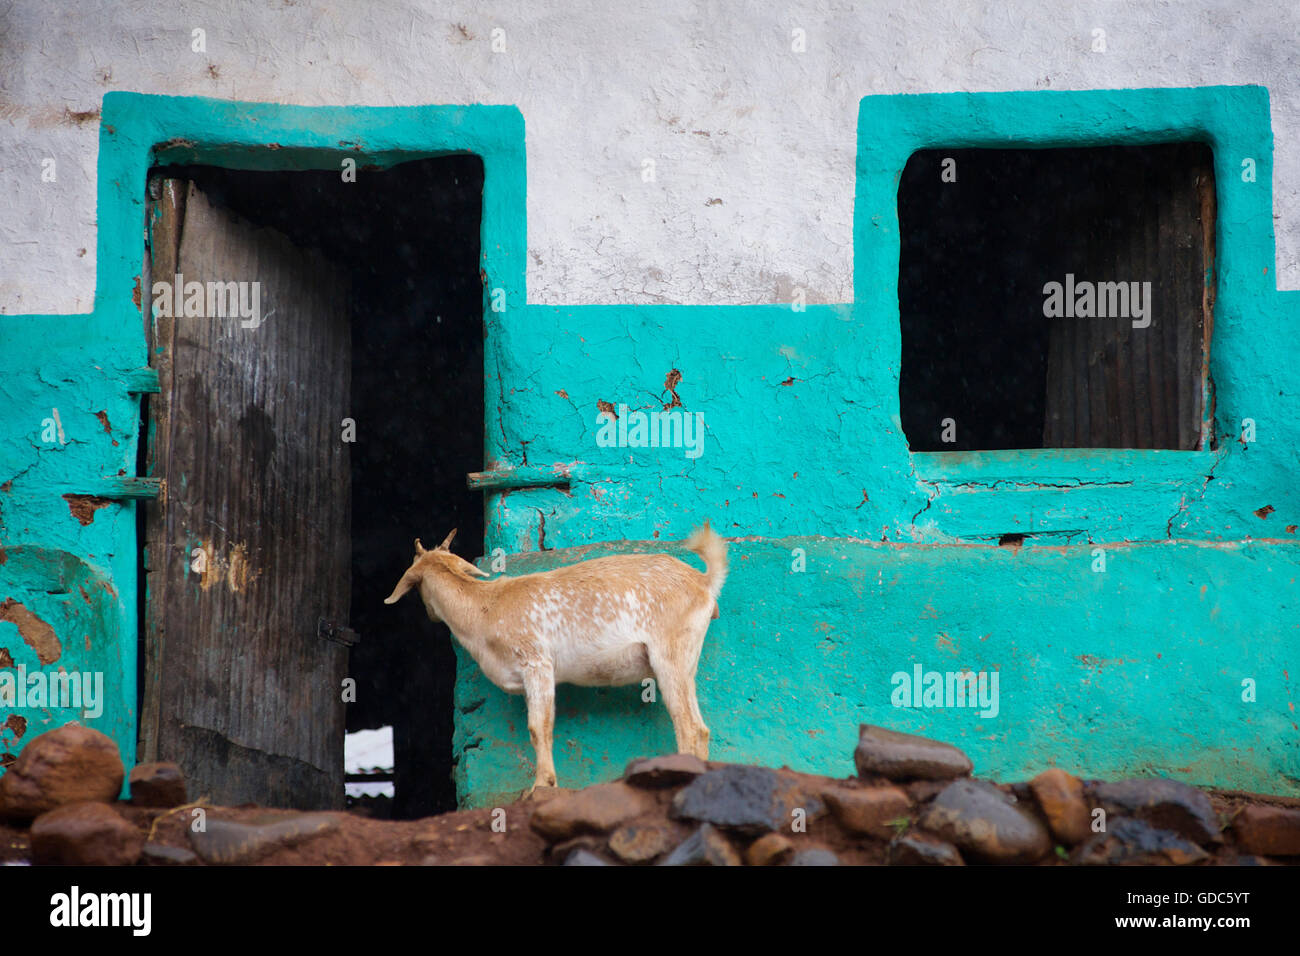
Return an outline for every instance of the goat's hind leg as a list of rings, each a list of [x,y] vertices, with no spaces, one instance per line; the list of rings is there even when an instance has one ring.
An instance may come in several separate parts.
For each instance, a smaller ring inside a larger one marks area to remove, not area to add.
[[[553,739],[555,687],[553,669],[547,664],[524,667],[523,680],[530,738],[535,752],[536,769],[533,791],[538,787],[555,787],[557,783],[552,751]]]
[[[695,726],[695,747],[694,754],[703,760],[708,760],[711,734],[698,705],[696,674],[698,669],[698,661],[704,638],[704,632],[700,636],[693,646],[693,655],[688,673],[687,688],[689,705]],[[708,626],[707,620],[704,624],[705,631]]]
[[[702,760],[708,760],[711,735],[710,731],[705,723],[698,704],[694,674],[692,672],[687,685],[689,705],[692,714],[695,727],[695,747],[692,752]]]
[[[678,752],[692,754],[703,759],[708,759],[708,748],[709,732],[702,720],[695,697],[694,682],[688,670],[674,663],[657,658],[652,653],[651,662],[664,702],[672,721],[677,743]]]

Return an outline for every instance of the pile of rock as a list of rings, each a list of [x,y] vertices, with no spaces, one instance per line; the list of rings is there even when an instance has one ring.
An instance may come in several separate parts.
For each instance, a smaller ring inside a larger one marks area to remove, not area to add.
[[[568,865],[835,865],[842,862],[884,862],[901,865],[1024,864],[1193,864],[1209,861],[1226,838],[1209,796],[1197,789],[1168,779],[1137,779],[1113,783],[1085,782],[1059,769],[1047,770],[1027,783],[1001,786],[970,778],[971,761],[954,746],[864,724],[855,754],[857,780],[838,781],[758,767],[706,763],[684,755],[633,761],[621,781],[570,793],[541,794],[529,825],[547,841],[550,860]],[[1263,863],[1266,856],[1300,856],[1300,808],[1249,806],[1230,823],[1237,850],[1224,862]]]
[[[710,765],[687,754],[633,761],[620,781],[573,792],[536,793],[540,804],[530,818],[530,827],[548,841],[550,859],[570,865],[643,864],[658,862],[664,865],[728,865],[780,863],[807,865],[835,862],[833,853],[814,846],[800,850],[782,832],[825,814],[825,803],[801,786],[800,775],[743,765]]]
[[[0,819],[29,824],[32,862],[40,864],[98,865],[129,865],[138,862],[145,848],[145,834],[114,807],[122,787],[126,771],[114,741],[103,733],[73,723],[39,735],[30,741],[0,780]],[[137,765],[132,771],[129,782],[132,803],[138,806],[176,806],[186,803],[185,781],[175,763]]]
[[[1170,864],[1300,862],[1300,801],[1247,795],[1209,794],[1167,778],[1092,782],[1053,768],[1024,783],[998,785],[972,778],[972,761],[951,745],[864,724],[854,755],[857,776],[840,780],[777,769],[702,761],[682,754],[632,761],[620,780],[575,791],[540,790],[523,802],[414,821],[375,821],[356,814],[206,807],[203,827],[164,809],[187,805],[185,781],[175,764],[138,765],[130,772],[130,803],[117,802],[126,773],[115,745],[103,733],[71,724],[33,738],[0,780],[0,831],[10,825],[9,847],[22,846],[25,835],[33,863],[120,865],[200,865],[290,863],[661,865],[758,865]]]

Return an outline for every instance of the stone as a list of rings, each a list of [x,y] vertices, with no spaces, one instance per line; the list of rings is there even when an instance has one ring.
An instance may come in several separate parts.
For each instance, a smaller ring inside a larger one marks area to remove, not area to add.
[[[860,788],[838,786],[824,790],[822,795],[830,809],[832,816],[849,832],[887,838],[894,836],[894,831],[889,822],[908,817],[911,809],[910,799],[904,791],[892,786]]]
[[[611,866],[611,863],[585,848],[576,848],[566,858],[563,865],[568,866]]]
[[[778,833],[768,833],[754,841],[746,850],[744,855],[746,863],[751,866],[762,866],[781,865],[794,854],[794,845],[789,839]]]
[[[836,866],[841,865],[838,857],[833,851],[823,848],[809,848],[798,851],[789,861],[788,866]]]
[[[568,796],[578,791],[572,788],[556,786],[538,786],[525,791],[518,799],[519,803],[541,804],[557,798]]]
[[[1109,820],[1107,831],[1095,834],[1086,842],[1076,848],[1070,859],[1072,863],[1083,865],[1190,865],[1206,860],[1209,856],[1201,847],[1172,831],[1156,829],[1143,820],[1123,817],[1116,817]]]
[[[18,820],[29,820],[63,805],[90,801],[107,803],[117,800],[126,773],[116,745],[105,733],[75,724],[69,724],[38,735],[26,745],[0,780],[0,816]]]
[[[1046,827],[1035,817],[1021,809],[1013,800],[992,784],[977,780],[958,780],[946,787],[926,809],[920,821],[922,827],[986,863],[1032,863],[1051,852],[1053,843]]]
[[[650,811],[656,805],[652,796],[621,782],[595,785],[549,799],[534,810],[530,818],[530,826],[537,833],[550,841],[559,841],[584,833],[604,833],[641,814]]]
[[[825,806],[820,799],[802,793],[795,782],[768,768],[729,765],[701,775],[674,795],[669,815],[673,819],[703,822],[751,836],[787,829],[795,820],[794,810],[803,809],[805,823],[825,813]]]
[[[581,835],[550,845],[545,854],[551,863],[561,865],[574,850],[580,848],[596,853],[603,851],[606,847],[606,840],[602,834],[581,834]]]
[[[1027,803],[1036,799],[1034,792],[1028,781],[1017,781],[1002,785],[1018,803]]]
[[[613,832],[610,837],[608,845],[611,852],[621,861],[628,864],[639,864],[648,863],[672,848],[673,835],[667,828],[659,826],[624,826]]]
[[[492,856],[485,854],[474,854],[456,858],[451,861],[446,865],[453,866],[490,866],[495,865],[495,861]]]
[[[663,788],[676,786],[687,783],[708,770],[707,764],[696,756],[689,754],[675,754],[658,757],[637,759],[629,763],[624,774],[624,781],[630,785],[648,788]]]
[[[143,849],[140,860],[141,864],[160,866],[197,865],[200,861],[198,856],[190,850],[156,843],[147,843]]]
[[[1149,779],[1133,779],[1095,785],[1094,795],[1108,814],[1140,818],[1156,829],[1171,830],[1197,843],[1213,842],[1220,840],[1220,828],[1209,798],[1196,788],[1171,779],[1153,778]]]
[[[889,865],[912,866],[963,866],[964,862],[957,848],[950,843],[925,836],[921,834],[910,834],[896,837],[889,845],[888,858]]]
[[[340,823],[330,813],[311,813],[293,817],[266,824],[252,824],[208,818],[202,831],[189,830],[189,839],[196,852],[206,862],[212,864],[245,864],[250,863],[280,848],[290,847],[337,830]]]
[[[32,862],[43,865],[110,866],[128,866],[137,863],[145,843],[145,834],[104,802],[84,802],[65,805],[45,813],[35,819],[29,831]]]
[[[1238,814],[1233,824],[1233,828],[1239,848],[1248,854],[1271,856],[1300,856],[1300,809],[1269,806],[1250,805]]]
[[[1048,822],[1049,829],[1056,840],[1066,846],[1073,846],[1091,837],[1090,808],[1084,797],[1083,784],[1079,779],[1057,768],[1051,768],[1035,776],[1029,783],[1029,788]]]
[[[741,866],[742,862],[739,854],[722,833],[710,824],[704,823],[681,843],[672,853],[659,864],[665,866]]]
[[[864,724],[860,728],[860,737],[854,756],[859,777],[883,776],[895,781],[924,780],[945,780],[968,775],[973,767],[971,761],[959,750],[951,745],[923,737],[892,731],[882,727]]]
[[[129,777],[130,798],[132,803],[139,806],[167,808],[182,806],[188,802],[187,790],[184,776],[179,765],[169,762],[157,762],[138,765],[131,770]]]

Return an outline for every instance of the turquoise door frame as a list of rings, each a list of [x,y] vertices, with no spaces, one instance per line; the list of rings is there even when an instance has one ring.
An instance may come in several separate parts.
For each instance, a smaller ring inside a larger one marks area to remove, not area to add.
[[[352,159],[361,175],[399,162],[450,153],[476,153],[484,163],[481,241],[485,308],[492,297],[507,308],[523,307],[526,223],[524,129],[521,113],[511,106],[305,107],[112,92],[104,96],[99,142],[97,280],[93,310],[87,315],[0,315],[0,393],[6,411],[0,421],[0,588],[24,609],[7,617],[43,634],[22,612],[50,626],[58,639],[58,653],[37,649],[17,625],[0,624],[0,644],[18,667],[104,675],[105,696],[99,715],[83,707],[26,707],[13,712],[17,721],[0,721],[0,751],[13,754],[39,732],[77,719],[114,737],[128,766],[134,760],[137,736],[137,500],[159,493],[147,478],[136,478],[141,394],[158,389],[149,365],[141,311],[153,299],[141,283],[147,173],[155,165],[201,163],[243,169],[335,169]],[[57,440],[43,441],[44,423],[54,415],[61,424]]]

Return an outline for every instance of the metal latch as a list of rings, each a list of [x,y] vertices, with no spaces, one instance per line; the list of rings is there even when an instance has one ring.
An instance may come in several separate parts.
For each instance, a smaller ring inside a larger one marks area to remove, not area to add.
[[[317,636],[322,639],[348,647],[356,645],[359,641],[359,634],[354,630],[321,617],[318,621]]]

